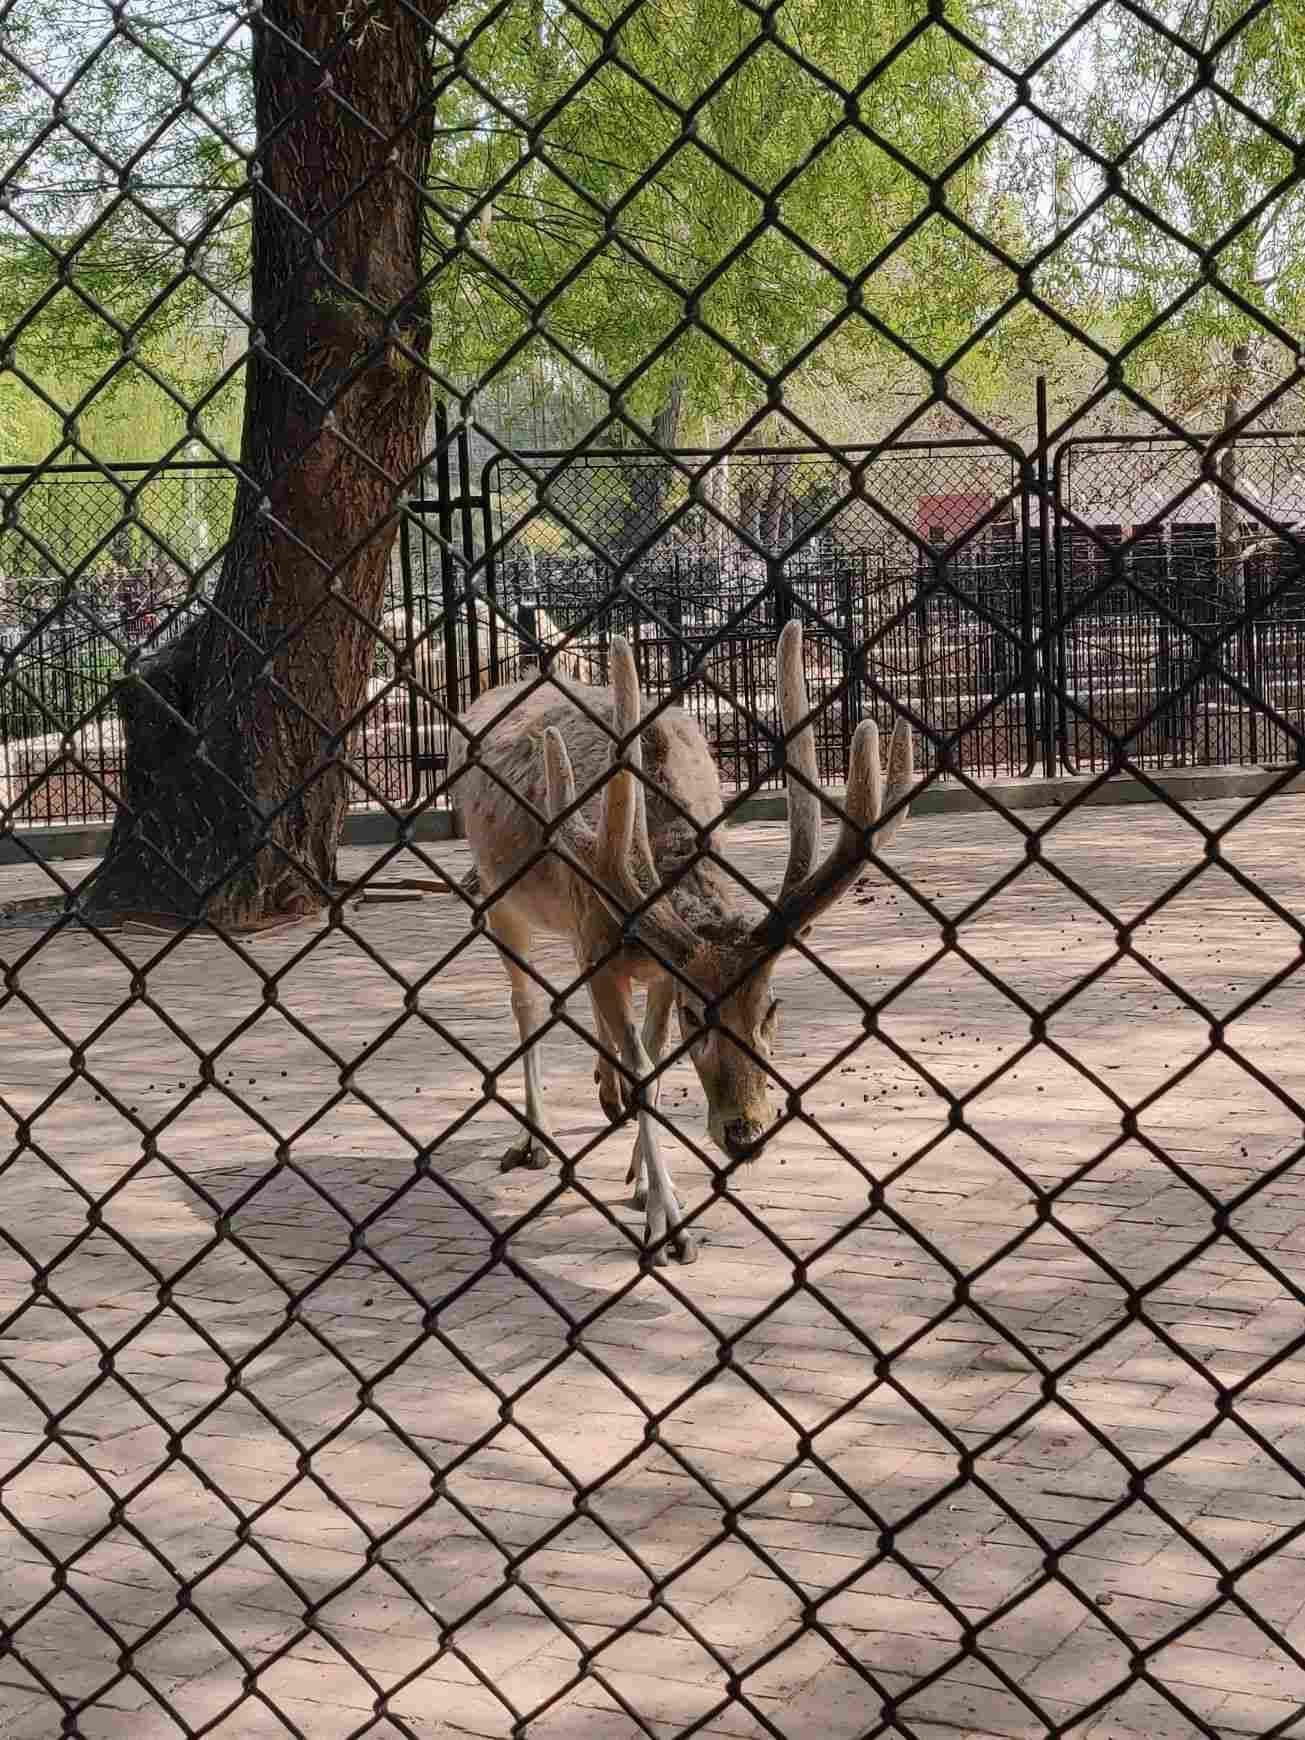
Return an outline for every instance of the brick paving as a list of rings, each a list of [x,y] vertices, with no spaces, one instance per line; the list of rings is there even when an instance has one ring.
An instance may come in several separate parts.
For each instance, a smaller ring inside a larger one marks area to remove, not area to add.
[[[1024,816],[1046,832],[1042,866],[1011,823],[987,814],[916,821],[893,861],[928,904],[871,880],[818,931],[815,959],[787,961],[778,1067],[801,1093],[802,1116],[713,1202],[709,1167],[677,1144],[673,1162],[691,1205],[708,1202],[698,1265],[639,1277],[624,1175],[630,1131],[603,1132],[582,1037],[554,1032],[545,1073],[562,1147],[585,1156],[575,1181],[496,1170],[521,1092],[501,969],[452,898],[348,907],[340,929],[313,922],[232,947],[215,938],[95,937],[0,930],[9,976],[0,1085],[16,1145],[0,1172],[0,1606],[2,1740],[158,1740],[194,1729],[221,1739],[524,1734],[543,1740],[708,1736],[1047,1736],[1305,1735],[1305,1360],[1305,1206],[1297,934],[1253,893],[1305,911],[1305,800],[1280,799],[1247,818],[1210,863],[1201,834],[1159,806]],[[760,883],[779,874],[782,832],[755,825],[729,835],[730,853]],[[688,1137],[702,1134],[702,1099],[688,1063],[675,1066],[662,1104]],[[0,902],[44,891],[41,870],[0,871]],[[859,999],[906,984],[867,1037]],[[1212,1027],[1156,974],[1182,984],[1223,1026]],[[1208,828],[1239,813],[1225,801],[1192,812]],[[566,952],[550,945],[538,964],[565,984]],[[468,861],[455,844],[427,851],[455,873]],[[1046,1012],[1046,1043],[1031,1048],[1030,1011]],[[350,851],[341,866],[355,876],[379,855]],[[1126,958],[1103,907],[1129,924]],[[60,1700],[90,1700],[66,1728]]]

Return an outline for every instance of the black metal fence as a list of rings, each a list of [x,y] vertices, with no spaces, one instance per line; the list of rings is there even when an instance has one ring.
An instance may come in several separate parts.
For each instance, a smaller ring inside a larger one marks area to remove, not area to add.
[[[1070,772],[1112,766],[1117,741],[1128,738],[1130,757],[1148,766],[1301,763],[1305,706],[1300,556],[1278,533],[1305,520],[1305,438],[1297,432],[1244,436],[1235,444],[1233,473],[1217,436],[1071,439],[1055,455],[1056,678],[1061,755]],[[1220,488],[1224,476],[1236,497]]]
[[[236,478],[223,463],[186,460],[151,464],[64,465],[52,470],[0,466],[4,510],[0,544],[0,794],[11,827],[110,821],[115,816],[125,749],[117,702],[124,674],[178,636],[212,595],[231,520]],[[428,785],[429,700],[417,729],[411,685],[393,686],[394,653],[378,644],[370,688],[377,700],[350,744],[363,780],[356,803],[416,803]],[[396,639],[403,634],[404,583],[397,559],[387,588],[386,609]]]
[[[705,451],[677,453],[674,465],[635,453],[532,453],[488,466],[475,502],[436,495],[414,498],[387,589],[386,628],[400,649],[411,642],[413,682],[381,646],[372,683],[375,705],[352,740],[368,788],[399,804],[423,802],[447,756],[450,714],[488,686],[516,680],[545,653],[562,649],[561,669],[579,680],[605,682],[611,634],[633,635],[645,684],[659,698],[684,692],[732,787],[774,785],[766,735],[748,722],[773,715],[773,633],[792,615],[807,621],[811,690],[835,703],[820,714],[820,775],[841,781],[855,724],[904,702],[929,725],[949,764],[980,780],[1029,774],[1038,762],[1042,718],[1054,712],[1060,763],[1067,772],[1108,770],[1139,719],[1129,758],[1153,767],[1298,762],[1305,703],[1305,630],[1293,555],[1273,530],[1304,516],[1305,437],[1276,433],[1237,444],[1246,492],[1227,555],[1200,449],[1169,439],[1074,438],[1055,457],[1052,559],[1057,591],[1049,620],[1038,592],[1038,506],[1028,467],[978,442],[914,444],[900,450],[748,450],[724,463]],[[5,546],[3,629],[13,678],[0,724],[7,788],[20,822],[111,819],[122,750],[113,694],[127,655],[143,656],[177,631],[210,581],[232,494],[223,468],[172,464],[38,474],[10,467],[12,508]],[[658,530],[624,573],[631,521],[654,514]],[[481,574],[475,628],[459,576],[475,566]]]
[[[748,449],[723,457],[704,451],[676,453],[674,463],[628,452],[526,454],[489,468],[485,484],[486,588],[506,611],[541,611],[545,641],[558,640],[602,672],[613,632],[634,638],[644,680],[658,698],[678,694],[703,725],[730,786],[776,784],[768,740],[748,722],[774,717],[773,636],[790,617],[805,621],[808,683],[822,702],[818,755],[822,778],[842,780],[851,738],[861,718],[890,719],[895,697],[953,741],[955,761],[980,778],[1031,766],[1035,707],[1032,598],[1026,566],[1027,508],[1014,455],[978,440],[903,443],[889,450]]]
[[[1071,438],[1055,454],[1051,555],[1055,597],[1040,598],[1039,506],[1031,465],[980,441],[913,443],[894,449],[683,451],[667,459],[627,451],[527,453],[488,465],[474,498],[453,497],[446,472],[432,466],[405,519],[386,594],[385,627],[398,652],[377,648],[370,711],[352,738],[364,796],[410,806],[430,799],[448,755],[449,717],[487,687],[518,680],[552,650],[569,677],[605,683],[611,634],[632,635],[650,694],[684,696],[733,787],[777,784],[762,720],[773,717],[773,634],[793,615],[808,623],[808,682],[823,702],[818,749],[821,778],[841,782],[855,725],[906,703],[929,727],[944,764],[981,780],[1029,775],[1040,763],[1044,719],[1054,719],[1059,765],[1067,772],[1111,770],[1126,738],[1130,760],[1153,768],[1300,762],[1305,708],[1305,630],[1294,555],[1274,531],[1305,519],[1305,437],[1287,433],[1245,437],[1236,446],[1245,503],[1223,527],[1202,451],[1219,451],[1217,438]],[[128,655],[144,656],[178,630],[211,581],[233,495],[222,467],[174,464],[38,473],[12,467],[0,613],[12,676],[0,725],[6,787],[18,822],[111,820],[122,753],[113,692]],[[474,613],[462,581],[476,573]]]

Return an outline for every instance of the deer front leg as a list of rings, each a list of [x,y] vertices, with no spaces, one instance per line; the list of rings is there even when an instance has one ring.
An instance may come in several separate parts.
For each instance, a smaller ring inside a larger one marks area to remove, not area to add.
[[[613,1124],[622,1118],[630,1103],[631,1097],[628,1086],[621,1073],[610,1059],[610,1054],[615,1048],[615,1042],[608,1032],[590,982],[588,989],[597,1037],[602,1048],[595,1063],[594,1080],[598,1088],[601,1110]],[[578,959],[578,966],[583,972],[583,962]]]
[[[648,991],[645,1012],[642,1041],[652,1069],[656,1069],[665,1053],[675,993],[673,980],[668,976],[654,980]],[[644,1207],[648,1198],[647,1181],[650,1175],[643,1148],[642,1124],[639,1124],[626,1182],[634,1186],[634,1200],[637,1207]],[[655,1107],[659,1098],[660,1076],[655,1076],[646,1090],[650,1107]]]
[[[639,1110],[639,1152],[648,1177],[645,1244],[655,1247],[653,1261],[660,1266],[672,1255],[685,1264],[694,1261],[698,1252],[692,1236],[680,1230],[683,1216],[658,1139],[655,1121],[650,1111],[650,1096],[654,1105],[656,1084],[649,1079],[654,1067],[638,1030],[628,986],[601,972],[593,981],[597,1007],[608,1030],[618,1041],[622,1062],[632,1079]]]
[[[527,1132],[507,1149],[500,1162],[501,1172],[516,1168],[545,1169],[552,1156],[546,1139],[551,1137],[551,1126],[545,1107],[540,1068],[539,1046],[533,1036],[546,1024],[549,1013],[548,1000],[540,988],[513,956],[505,952],[502,956],[510,983],[511,1005],[524,1051],[522,1062],[525,1080]],[[529,928],[513,915],[496,907],[488,917],[490,932],[522,961],[527,960],[530,937]]]

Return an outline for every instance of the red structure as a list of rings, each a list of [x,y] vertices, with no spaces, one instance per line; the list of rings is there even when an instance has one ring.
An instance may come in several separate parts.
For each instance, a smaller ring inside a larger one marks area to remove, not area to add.
[[[949,544],[978,523],[993,508],[994,498],[990,495],[958,494],[922,495],[918,500],[917,529],[920,536],[929,542]]]

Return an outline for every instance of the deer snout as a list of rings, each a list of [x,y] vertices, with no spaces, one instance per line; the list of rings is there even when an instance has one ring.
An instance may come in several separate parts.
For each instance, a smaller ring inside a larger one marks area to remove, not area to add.
[[[770,1124],[749,1118],[741,1117],[725,1123],[723,1146],[731,1159],[744,1160],[754,1157],[764,1143],[769,1133]]]

